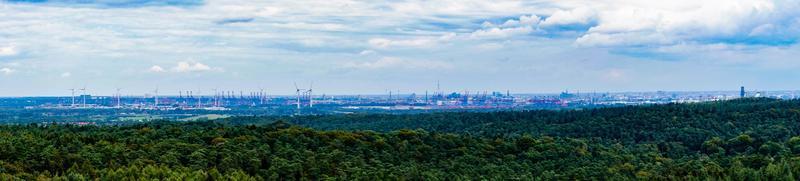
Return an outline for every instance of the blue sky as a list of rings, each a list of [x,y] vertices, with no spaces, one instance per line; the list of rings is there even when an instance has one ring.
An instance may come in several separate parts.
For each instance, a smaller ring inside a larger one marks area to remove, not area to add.
[[[780,1],[679,0],[671,1],[570,0],[512,1],[437,0],[362,1],[350,0],[334,1],[312,0],[279,1],[219,0],[7,0],[0,2],[0,86],[0,96],[68,95],[67,89],[86,86],[92,94],[110,94],[120,87],[126,95],[139,95],[159,87],[163,93],[190,90],[208,93],[213,89],[253,91],[263,88],[272,94],[292,94],[294,81],[305,87],[313,80],[315,92],[331,94],[381,94],[390,90],[421,93],[435,89],[437,79],[447,91],[510,90],[514,92],[549,93],[567,89],[584,91],[735,90],[741,85],[758,90],[795,90],[800,88],[800,47],[797,42],[800,32],[800,1]]]

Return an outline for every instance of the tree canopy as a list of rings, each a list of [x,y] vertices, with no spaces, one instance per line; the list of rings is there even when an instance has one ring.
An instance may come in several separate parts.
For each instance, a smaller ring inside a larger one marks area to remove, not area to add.
[[[84,126],[45,124],[0,126],[0,180],[30,180],[43,179],[66,180],[119,180],[128,178],[170,180],[499,180],[707,180],[800,180],[800,101],[786,101],[763,99],[742,99],[732,101],[691,104],[679,104],[559,111],[531,111],[472,113],[467,112],[399,115],[368,114],[283,117],[233,117],[221,121],[179,122],[162,121],[124,126]]]

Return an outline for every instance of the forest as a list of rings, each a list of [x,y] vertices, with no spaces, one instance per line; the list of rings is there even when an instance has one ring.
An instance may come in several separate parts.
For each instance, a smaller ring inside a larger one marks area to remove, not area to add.
[[[0,126],[0,180],[123,180],[128,179],[157,180],[710,180],[799,180],[800,174],[800,100],[739,99],[729,101],[571,110],[547,110],[410,114],[368,114],[297,116],[242,116],[213,121],[183,122],[166,120],[132,125],[108,126],[85,126],[46,124],[12,125]]]

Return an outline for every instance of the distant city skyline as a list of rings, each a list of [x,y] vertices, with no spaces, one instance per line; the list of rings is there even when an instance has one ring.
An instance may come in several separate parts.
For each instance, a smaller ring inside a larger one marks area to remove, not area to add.
[[[453,94],[463,94],[467,93],[473,96],[479,96],[485,93],[489,95],[496,93],[509,96],[520,95],[528,96],[537,95],[546,95],[555,96],[566,93],[578,95],[626,94],[651,93],[700,93],[715,94],[737,97],[743,97],[742,93],[751,96],[758,93],[778,93],[785,92],[798,93],[800,89],[790,90],[741,89],[745,87],[737,87],[737,89],[725,90],[641,90],[607,91],[585,90],[566,89],[552,92],[525,92],[523,91],[515,92],[509,89],[505,90],[452,90],[442,89],[437,91],[436,89],[419,91],[387,90],[383,92],[368,93],[350,92],[339,93],[321,92],[317,87],[312,95],[317,98],[324,96],[375,96],[384,97],[394,95],[408,96],[414,94],[418,97],[431,96],[438,94],[446,95]],[[0,98],[29,97],[65,97],[87,95],[91,96],[110,97],[122,96],[123,97],[152,97],[157,94],[163,97],[201,96],[205,97],[210,96],[227,96],[238,97],[241,95],[244,97],[253,96],[276,97],[292,97],[296,96],[296,92],[288,93],[279,93],[280,91],[273,93],[265,89],[264,90],[254,89],[240,90],[212,88],[213,89],[175,90],[169,90],[159,89],[158,93],[153,90],[146,90],[142,92],[124,91],[120,87],[119,92],[102,90],[98,91],[87,88],[85,92],[80,88],[69,88],[61,94],[20,95],[16,96],[0,96]],[[307,88],[300,88],[302,92],[306,92]],[[73,95],[72,89],[76,90]],[[796,94],[800,97],[800,93]]]
[[[796,58],[800,53],[800,2],[777,0],[727,1],[723,0],[697,1],[684,0],[668,1],[577,0],[503,1],[444,0],[440,1],[405,0],[401,1],[324,1],[310,0],[263,2],[243,0],[35,0],[4,0],[0,5],[0,97],[25,96],[67,96],[71,89],[87,88],[91,95],[112,95],[119,87],[125,95],[151,92],[157,88],[165,94],[176,94],[180,90],[199,90],[206,95],[213,89],[249,92],[264,89],[269,95],[294,95],[294,81],[302,88],[313,82],[315,94],[384,94],[391,90],[418,94],[435,91],[437,80],[445,91],[510,91],[514,93],[556,93],[566,90],[606,92],[679,91],[738,91],[741,85],[748,90],[800,90],[800,62]]]

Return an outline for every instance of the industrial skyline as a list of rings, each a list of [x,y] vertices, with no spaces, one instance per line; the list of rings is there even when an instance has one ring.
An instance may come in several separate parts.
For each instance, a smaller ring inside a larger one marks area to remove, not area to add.
[[[435,86],[430,89],[418,90],[396,89],[385,89],[381,92],[371,92],[365,93],[355,90],[348,92],[338,92],[332,93],[324,91],[317,91],[317,95],[368,95],[373,96],[377,95],[381,96],[386,95],[390,97],[394,94],[409,95],[413,94],[424,95],[429,93],[434,94],[444,94],[454,92],[469,94],[470,91],[479,93],[499,91],[512,92],[519,94],[556,94],[565,92],[590,93],[619,93],[642,92],[660,92],[664,91],[673,92],[715,92],[738,91],[742,98],[746,92],[777,91],[792,91],[800,89],[773,90],[763,89],[758,89],[746,90],[743,85],[737,89],[701,90],[637,90],[607,91],[572,89],[567,88],[556,91],[546,92],[521,91],[499,88],[475,89],[455,88],[441,88],[440,82],[436,82]],[[290,96],[301,97],[308,97],[315,94],[312,91],[314,84],[310,83],[308,88],[299,87],[295,81],[294,87],[274,90],[270,90],[262,88],[239,89],[227,88],[223,89],[218,87],[203,89],[192,89],[180,88],[168,90],[161,89],[161,95],[179,97],[188,96],[215,96],[242,97]],[[89,95],[94,95],[115,97],[122,96],[130,97],[141,96],[159,96],[159,87],[157,86],[149,91],[127,91],[130,89],[118,88],[111,90],[96,90],[91,87],[84,86],[80,88],[71,88],[63,89],[62,94],[44,95],[4,96],[0,97],[55,97]]]
[[[76,96],[56,97],[3,98],[0,106],[9,108],[20,107],[27,109],[113,109],[136,110],[171,110],[238,111],[254,109],[291,110],[312,110],[314,114],[341,113],[342,110],[436,110],[461,109],[483,110],[502,109],[548,109],[594,107],[675,103],[688,103],[729,100],[748,97],[764,97],[778,99],[800,99],[800,91],[749,91],[742,87],[737,91],[653,92],[627,92],[623,93],[573,92],[566,91],[556,94],[528,94],[497,91],[475,91],[451,92],[439,90],[422,94],[410,93],[404,94],[391,91],[383,95],[314,95],[311,84],[307,90],[296,87],[296,95],[270,95],[265,92],[251,92],[223,90],[215,90],[211,95],[195,94],[191,91],[181,91],[176,95],[167,95],[159,94],[157,89],[152,92],[141,95],[125,96],[121,94],[115,94],[111,96],[91,95],[84,92]],[[297,114],[302,112],[288,112]]]

